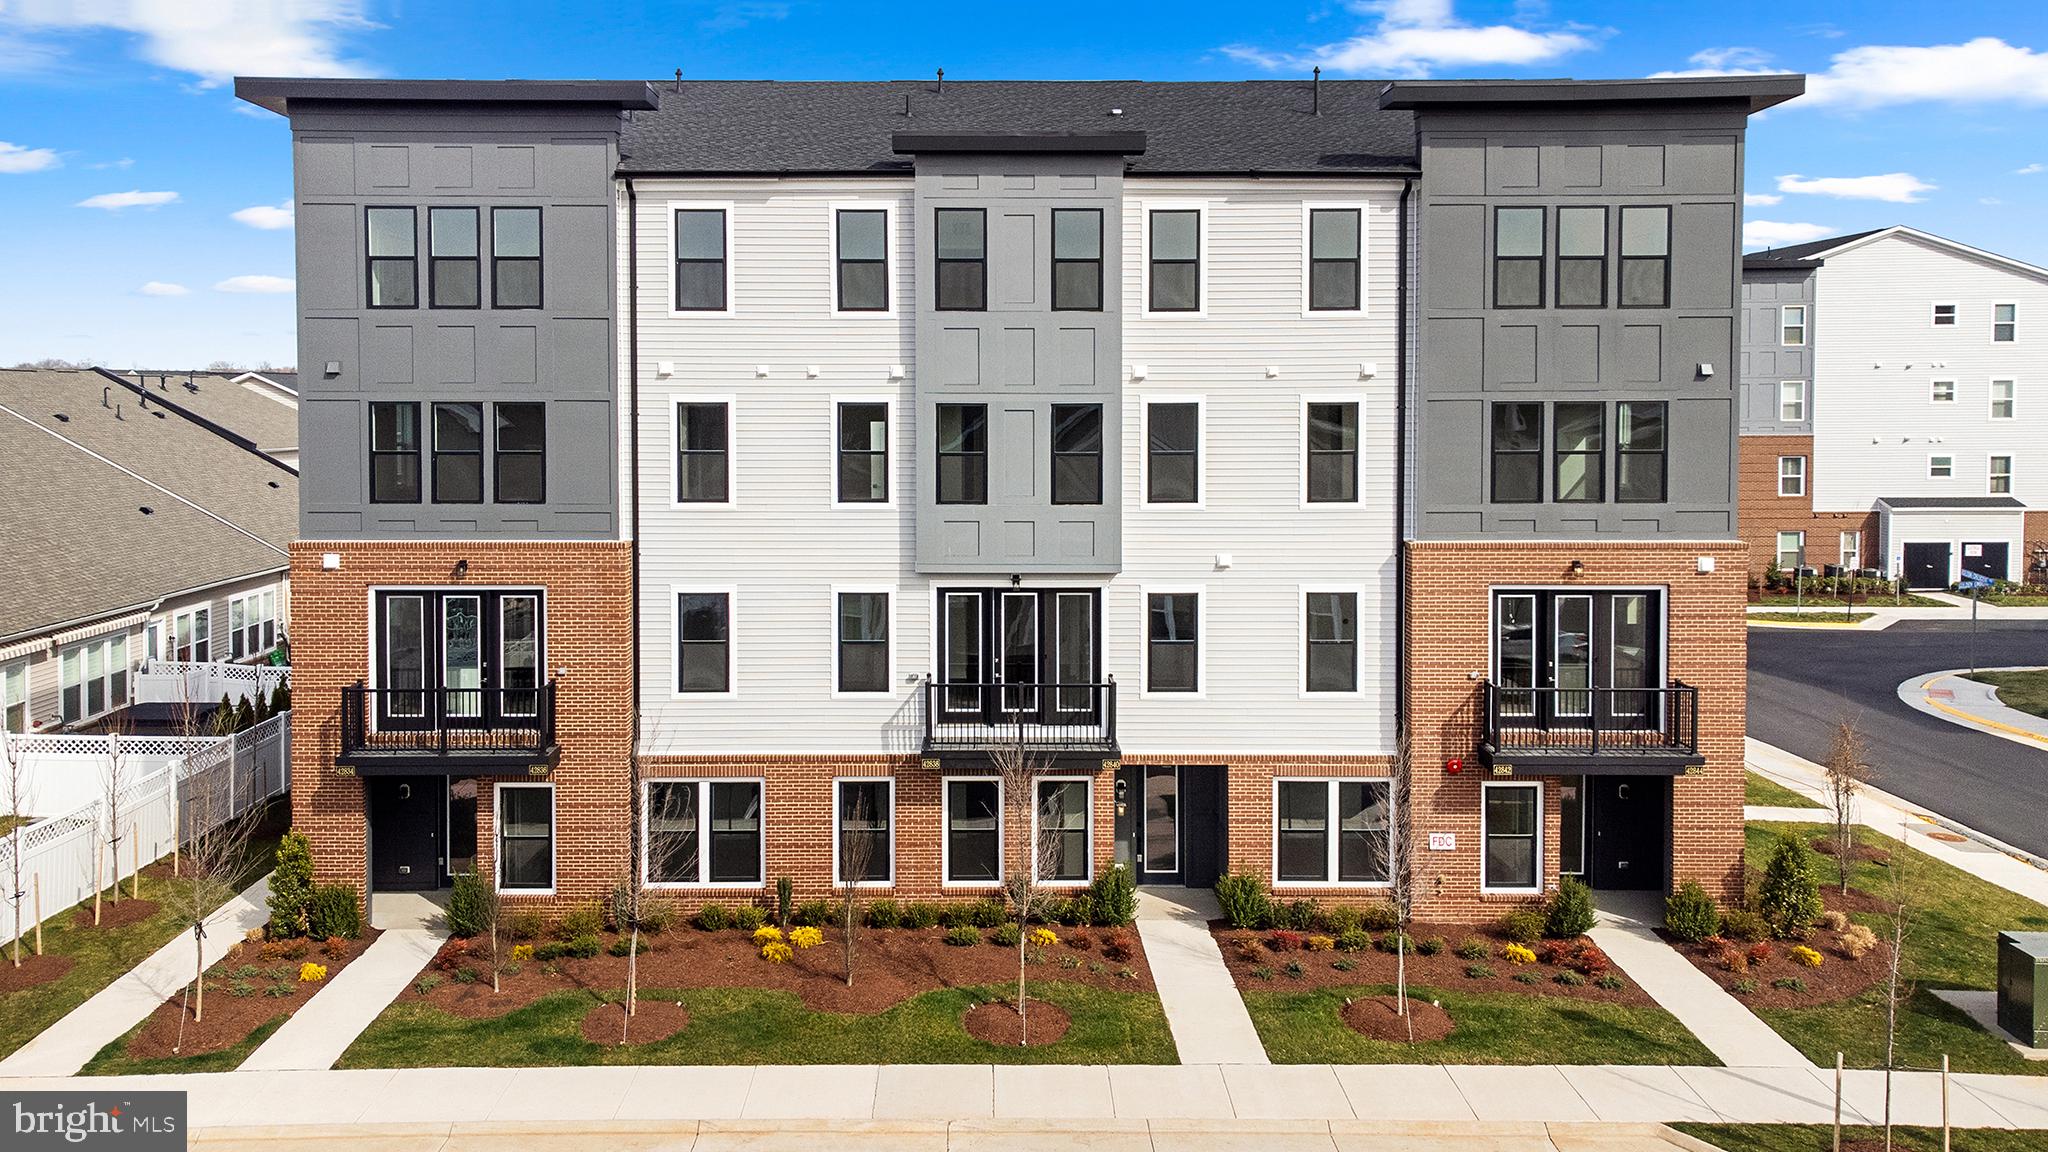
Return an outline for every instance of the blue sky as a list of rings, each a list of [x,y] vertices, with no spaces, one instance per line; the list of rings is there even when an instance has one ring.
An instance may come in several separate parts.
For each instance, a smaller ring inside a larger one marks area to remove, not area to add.
[[[444,0],[0,0],[0,241],[0,364],[47,357],[155,367],[294,360],[288,135],[282,119],[235,102],[229,77],[238,74],[500,77],[689,77],[819,79],[924,77],[943,65],[950,78],[1227,79],[1301,75],[1321,63],[1326,77],[1633,76],[1670,72],[1804,71],[1815,76],[1808,96],[1753,121],[1748,158],[1748,239],[1784,243],[1899,222],[2048,265],[2048,11],[2036,3],[1610,2],[1603,0],[1102,3],[1047,0],[1019,6],[763,0],[588,5]]]

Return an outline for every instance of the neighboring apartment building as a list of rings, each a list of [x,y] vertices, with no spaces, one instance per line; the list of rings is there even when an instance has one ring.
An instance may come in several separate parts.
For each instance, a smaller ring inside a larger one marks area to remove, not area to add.
[[[1770,565],[1871,570],[1921,588],[1946,588],[1967,571],[2009,581],[2048,576],[2048,410],[2029,403],[2026,392],[2048,378],[2048,348],[2027,326],[2048,313],[2048,270],[1901,226],[1749,254],[1744,261],[1742,521],[1754,576]]]
[[[296,374],[269,370],[263,372],[234,370],[174,371],[135,369],[119,372],[103,368],[95,370],[120,383],[133,394],[143,395],[241,445],[268,457],[296,471],[298,454],[298,408]]]
[[[387,888],[434,887],[475,866],[515,897],[586,900],[611,888],[636,850],[647,882],[683,901],[759,899],[784,875],[806,894],[858,882],[915,898],[976,894],[1027,855],[1048,882],[1079,885],[1121,862],[1144,883],[1207,885],[1226,869],[1264,874],[1285,894],[1374,899],[1386,889],[1402,687],[1424,704],[1414,830],[1439,848],[1435,911],[1537,894],[1602,851],[1561,852],[1560,811],[1645,837],[1596,881],[1645,888],[1696,875],[1726,889],[1740,869],[1741,545],[1734,541],[1732,376],[1701,382],[1695,366],[1732,362],[1743,117],[1799,90],[1783,78],[1626,84],[965,83],[238,81],[241,96],[291,116],[297,165],[305,477],[295,716],[321,719],[297,740],[296,811],[324,876]],[[1520,496],[1457,486],[1509,450],[1473,412],[1493,393],[1608,409],[1556,461],[1559,476],[1618,471],[1617,492],[1574,507],[1496,507]],[[1587,622],[1541,641],[1581,657],[1598,719],[1571,710],[1572,672],[1533,658],[1489,663],[1498,566],[1551,619]],[[1493,208],[1513,204],[1515,282],[1569,281],[1578,313],[1493,303]],[[1529,755],[1444,781],[1442,760],[1477,757],[1496,687],[1543,703],[1499,712]],[[1019,739],[1048,765],[1027,797],[1003,796],[991,752]],[[1581,774],[1640,774],[1591,818]],[[1603,227],[1552,211],[1560,203],[1598,206]]]

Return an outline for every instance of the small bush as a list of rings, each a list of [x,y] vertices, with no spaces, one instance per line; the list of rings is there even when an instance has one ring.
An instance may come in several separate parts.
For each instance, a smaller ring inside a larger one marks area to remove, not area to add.
[[[1102,955],[1109,961],[1120,964],[1131,960],[1135,953],[1135,946],[1132,934],[1127,929],[1113,929],[1104,934],[1101,944]]]
[[[283,998],[293,996],[296,991],[295,985],[288,983],[276,983],[265,987],[264,995],[275,998]]]
[[[779,928],[766,924],[754,927],[751,933],[751,940],[757,946],[783,939],[783,934]]]
[[[616,957],[624,957],[632,953],[644,953],[650,950],[651,944],[644,936],[636,939],[630,935],[620,935],[614,939],[606,949],[609,955]]]
[[[1732,946],[1726,946],[1721,949],[1716,958],[1718,965],[1728,972],[1739,974],[1747,972],[1750,966],[1746,953]]]
[[[1782,836],[1768,861],[1759,894],[1759,910],[1773,935],[1781,939],[1800,938],[1818,920],[1823,910],[1818,881],[1813,868],[1810,853],[1802,839],[1795,835]]]
[[[1335,946],[1335,939],[1329,936],[1318,934],[1309,934],[1304,939],[1304,948],[1308,951],[1326,951],[1333,950]]]
[[[1470,961],[1478,961],[1488,959],[1492,954],[1492,947],[1483,937],[1471,936],[1461,941],[1455,950],[1455,956]]]
[[[478,983],[481,979],[481,975],[476,969],[466,966],[456,970],[451,976],[456,984],[467,985]]]
[[[1355,970],[1357,966],[1356,962],[1346,957],[1333,961],[1331,966],[1334,970],[1347,973]]]
[[[301,983],[310,983],[324,981],[328,972],[327,966],[308,961],[301,965],[297,977]]]
[[[1585,977],[1576,970],[1567,969],[1557,973],[1553,979],[1557,984],[1568,987],[1581,987],[1587,982]]]
[[[864,914],[865,922],[868,927],[880,929],[894,928],[902,921],[901,909],[895,900],[888,898],[881,898],[868,903]]]
[[[239,998],[246,998],[255,995],[256,989],[253,983],[245,979],[234,979],[229,985],[230,994]]]
[[[941,927],[950,928],[970,924],[971,917],[968,904],[963,902],[952,902],[940,905],[937,911],[937,922]]]
[[[1501,957],[1512,964],[1520,966],[1535,963],[1537,959],[1536,953],[1526,945],[1511,943],[1502,948]]]
[[[1277,926],[1300,932],[1308,932],[1315,928],[1320,918],[1320,908],[1314,899],[1301,899],[1287,903],[1276,910],[1275,920]]]
[[[823,941],[822,931],[814,927],[797,927],[791,929],[788,935],[789,941],[797,950],[804,950],[821,945]]]
[[[564,950],[561,955],[581,959],[588,959],[597,956],[601,949],[601,943],[597,934],[593,932],[580,935],[564,943]]]
[[[1721,913],[1715,900],[1696,882],[1689,881],[1666,900],[1665,926],[1674,937],[1685,943],[1697,943],[1719,931],[1721,924]]]
[[[554,934],[558,940],[573,941],[585,936],[595,937],[602,929],[604,917],[602,906],[596,902],[584,902],[570,908],[555,925]]]
[[[1819,917],[1819,924],[1828,931],[1840,932],[1846,929],[1850,922],[1846,914],[1835,910],[1824,910]]]
[[[919,930],[929,929],[938,923],[940,910],[938,906],[927,902],[905,904],[902,909],[901,921],[902,927]]]
[[[1400,923],[1399,911],[1391,903],[1376,903],[1365,906],[1361,911],[1362,925],[1369,931],[1387,931],[1398,927]]]
[[[1620,977],[1612,973],[1607,973],[1600,976],[1594,981],[1595,985],[1603,989],[1613,991],[1623,990],[1626,986],[1626,982]]]
[[[454,877],[445,917],[451,935],[464,938],[476,937],[489,931],[488,906],[492,895],[487,886],[488,882],[473,873],[466,873]]]
[[[1545,935],[1559,939],[1573,939],[1591,931],[1597,921],[1590,889],[1576,877],[1567,875],[1562,877],[1557,888],[1550,898],[1545,913]]]
[[[1336,944],[1339,949],[1346,952],[1362,952],[1372,948],[1372,936],[1360,926],[1347,929],[1336,937]]]
[[[643,932],[658,935],[672,928],[678,919],[678,912],[673,904],[664,900],[650,900],[643,897],[641,903],[640,926]]]
[[[1546,920],[1542,912],[1534,908],[1521,908],[1506,914],[1496,923],[1496,930],[1506,941],[1526,945],[1533,945],[1543,938],[1546,925]]]
[[[1273,977],[1273,971],[1270,967],[1261,965],[1251,969],[1250,974],[1256,979],[1270,981]]]
[[[322,951],[328,958],[339,960],[345,958],[349,947],[347,938],[339,936],[330,936],[325,941],[322,947]]]
[[[1574,942],[1553,939],[1544,941],[1537,946],[1536,953],[1541,962],[1551,965],[1563,965],[1571,957],[1575,950]]]
[[[998,946],[1008,948],[1015,948],[1021,940],[1021,931],[1016,923],[1006,921],[993,929],[988,935],[989,942]]]
[[[1520,984],[1533,986],[1542,982],[1544,978],[1536,971],[1523,970],[1514,972],[1510,978]]]
[[[1325,934],[1335,937],[1341,936],[1351,929],[1363,927],[1363,914],[1357,907],[1339,905],[1325,909],[1321,914],[1317,927]]]
[[[1375,946],[1379,951],[1389,954],[1399,954],[1404,951],[1413,952],[1412,943],[1405,933],[1398,931],[1390,931],[1383,934],[1377,941]]]
[[[1117,864],[1099,874],[1090,886],[1090,891],[1080,899],[1087,899],[1091,922],[1101,927],[1121,927],[1133,922],[1136,910],[1135,878],[1127,865]]]
[[[1804,967],[1817,969],[1823,965],[1823,956],[1819,951],[1804,945],[1794,946],[1789,951],[1790,957],[1798,964]]]
[[[1732,908],[1724,911],[1721,918],[1721,936],[1752,943],[1768,939],[1771,934],[1770,926],[1760,914],[1749,910]]]
[[[1874,931],[1867,926],[1859,924],[1850,924],[1838,934],[1837,943],[1842,952],[1851,960],[1860,960],[1876,948],[1878,941]]]
[[[1255,930],[1265,925],[1269,902],[1263,879],[1251,873],[1235,873],[1219,879],[1215,886],[1219,906],[1227,922],[1234,928],[1242,930]]]
[[[1304,946],[1305,938],[1303,934],[1287,929],[1280,929],[1269,932],[1265,938],[1266,947],[1273,952],[1285,952],[1299,950]]]
[[[788,944],[777,941],[762,944],[759,951],[761,958],[770,963],[779,964],[787,963],[793,956],[793,950]]]
[[[1033,928],[1029,938],[1032,945],[1043,948],[1057,945],[1060,941],[1058,934],[1047,927]]]
[[[1566,962],[1566,966],[1586,977],[1595,979],[1607,973],[1612,963],[1609,957],[1595,944],[1590,940],[1582,940]]]
[[[1232,951],[1241,962],[1251,963],[1259,961],[1264,956],[1264,947],[1257,937],[1248,933],[1238,935],[1231,938]]]
[[[1440,954],[1447,948],[1447,942],[1442,936],[1434,935],[1415,940],[1413,945],[1416,953],[1422,956],[1435,956]]]
[[[1007,907],[1002,900],[991,898],[984,898],[973,902],[967,906],[967,923],[984,931],[994,929],[1010,921]]]
[[[540,912],[535,909],[520,909],[501,914],[502,931],[508,938],[516,941],[533,940],[543,934],[545,921]]]
[[[277,849],[275,866],[270,879],[268,903],[272,936],[280,938],[298,935],[306,930],[310,906],[314,893],[313,864],[310,843],[304,833],[294,829],[282,836]]]
[[[1283,966],[1283,970],[1289,977],[1298,979],[1305,975],[1305,968],[1300,960],[1290,960]]]
[[[1488,964],[1481,962],[1467,965],[1463,974],[1470,979],[1485,979],[1495,976],[1495,970]]]
[[[511,950],[511,957],[514,962],[535,960],[536,947],[531,944],[515,944]]]
[[[1095,942],[1091,933],[1085,929],[1077,929],[1069,934],[1065,939],[1066,946],[1079,951],[1086,951],[1091,950]]]
[[[1771,986],[1776,989],[1798,992],[1806,992],[1806,985],[1802,978],[1795,976],[1774,979]]]
[[[751,904],[745,904],[734,908],[734,927],[750,933],[766,924],[768,919],[766,910],[759,906]]]
[[[945,944],[958,947],[969,947],[980,944],[982,938],[979,930],[970,925],[960,924],[949,929],[944,939]]]
[[[355,939],[361,935],[361,910],[357,890],[352,884],[316,886],[308,911],[307,928],[310,935],[320,938],[336,938]]]
[[[1745,978],[1733,982],[1730,986],[1730,991],[1738,995],[1747,995],[1755,993],[1759,986],[1756,980],[1749,978]]]
[[[703,905],[696,914],[695,921],[700,929],[713,932],[722,931],[732,926],[732,918],[730,910],[722,904],[713,902]]]
[[[1746,955],[1751,965],[1759,965],[1768,961],[1773,956],[1773,950],[1771,944],[1767,942],[1757,942],[1749,947],[1746,951]]]
[[[790,922],[793,926],[822,927],[834,922],[836,909],[831,901],[822,899],[813,899],[800,902],[793,911]]]

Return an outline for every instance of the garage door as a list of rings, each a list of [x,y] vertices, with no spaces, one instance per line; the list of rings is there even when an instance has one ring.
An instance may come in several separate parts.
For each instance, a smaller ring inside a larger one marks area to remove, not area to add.
[[[1962,567],[1964,571],[1976,573],[1995,580],[2008,580],[2009,543],[2002,542],[1965,542],[1963,546]]]
[[[1903,547],[1903,575],[1910,589],[1937,589],[1949,585],[1950,557],[1950,545],[1946,543],[1906,543]]]

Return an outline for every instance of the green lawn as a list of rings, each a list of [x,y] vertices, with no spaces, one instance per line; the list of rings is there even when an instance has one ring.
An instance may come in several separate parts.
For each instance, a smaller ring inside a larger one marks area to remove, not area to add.
[[[1983,597],[1983,602],[2003,607],[2039,607],[2048,606],[2048,595],[2034,594],[2017,594],[2004,596],[1990,595]]]
[[[220,1051],[192,1056],[143,1059],[131,1057],[126,1050],[131,1038],[149,1024],[147,1020],[100,1050],[82,1069],[81,1075],[130,1075],[225,1072],[234,1070],[288,1018],[281,1013],[277,1017],[261,1025],[240,1043]]]
[[[1858,830],[1858,841],[1890,850],[1895,864],[1902,863],[1913,906],[1904,953],[1904,975],[1917,989],[1900,1018],[1899,1059],[1902,1067],[1938,1068],[1942,1054],[1949,1054],[1955,1071],[2048,1075],[2048,1063],[2025,1061],[1998,1039],[1931,994],[1931,988],[1994,989],[1996,937],[1999,930],[2048,930],[2048,909],[1868,830]],[[1839,1049],[1852,1067],[1881,1067],[1884,1053],[1884,997],[1881,985],[1847,1001],[1807,1009],[1761,1009],[1758,1015],[1817,1064],[1830,1065]],[[1760,869],[1780,833],[1797,832],[1810,840],[1832,834],[1827,826],[1750,823],[1746,853],[1749,866]],[[1862,861],[1851,872],[1852,887],[1883,899],[1889,894],[1888,867]],[[1892,927],[1888,915],[1858,913],[1852,917],[1888,941]],[[1835,876],[1833,857],[1818,857],[1823,884]]]
[[[1901,599],[1885,593],[1872,596],[1858,596],[1854,602],[1857,606],[1872,607],[1956,607],[1953,602],[1909,593]],[[1803,598],[1787,593],[1772,593],[1761,596],[1753,603],[1766,606],[1781,606],[1785,607],[1827,605],[1841,607],[1844,601],[1836,596],[1818,595],[1810,590]]]
[[[1817,626],[1846,626],[1867,620],[1875,616],[1873,612],[1861,611],[1849,613],[1819,613],[1787,611],[1749,612],[1746,617],[1749,622],[1782,623],[1796,623]]]
[[[1675,1123],[1670,1127],[1730,1152],[1830,1152],[1833,1136],[1832,1128],[1826,1126]],[[2042,1132],[1985,1129],[1951,1129],[1952,1152],[2038,1152],[2042,1144]],[[1899,1152],[1939,1152],[1942,1146],[1939,1129],[1894,1127],[1894,1148]],[[1882,1141],[1881,1127],[1844,1127],[1842,1136],[1845,1144],[1853,1140]]]
[[[1822,805],[1769,779],[1754,772],[1747,772],[1745,804],[1752,806],[1811,808],[1822,808]]]
[[[1411,1044],[1370,1040],[1350,1028],[1339,1015],[1346,999],[1391,993],[1391,986],[1380,985],[1301,991],[1249,991],[1242,996],[1271,1060],[1278,1063],[1631,1064],[1718,1065],[1719,1061],[1670,1014],[1661,1009],[1576,1001],[1556,996],[1411,987],[1412,996],[1438,1001],[1454,1020],[1454,1032],[1443,1040]]]
[[[1172,1064],[1178,1058],[1160,1003],[1154,994],[1102,991],[1081,985],[1047,981],[1032,984],[1032,996],[1064,1007],[1073,1020],[1069,1032],[1055,1044],[1025,1048],[997,1047],[969,1037],[959,1019],[976,1002],[1003,997],[1002,988],[944,989],[925,993],[874,1016],[810,1011],[791,993],[758,989],[643,990],[642,999],[682,1000],[691,1016],[687,1027],[666,1041],[624,1048],[593,1045],[582,1038],[579,1024],[598,999],[586,992],[559,992],[496,1019],[470,1021],[408,998],[389,1006],[343,1055],[336,1067],[521,1066],[621,1064],[1124,1063]]]
[[[2037,669],[2029,671],[2009,672],[1978,672],[1966,678],[1997,687],[2000,701],[2010,707],[2039,716],[2048,717],[2048,669]]]

